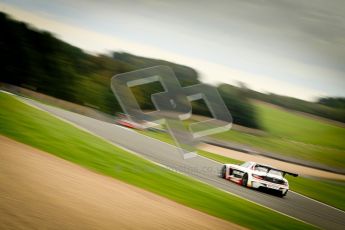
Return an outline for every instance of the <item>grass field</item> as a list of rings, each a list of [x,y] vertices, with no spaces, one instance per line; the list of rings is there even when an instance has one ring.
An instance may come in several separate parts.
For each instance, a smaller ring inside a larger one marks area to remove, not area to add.
[[[344,140],[345,136],[345,128],[328,123],[324,121],[298,114],[275,107],[268,104],[259,103],[255,103],[255,106],[259,114],[260,122],[265,130],[274,136],[305,143],[310,144],[333,148],[345,150],[345,144]]]
[[[345,211],[345,201],[344,197],[345,191],[345,185],[344,181],[327,180],[314,178],[307,178],[299,177],[295,178],[290,176],[286,176],[292,189],[292,190],[304,195],[315,199],[322,202],[330,205],[336,207]]]
[[[44,112],[31,107],[17,100],[12,96],[0,92],[0,133],[11,138],[45,151],[95,171],[118,179],[150,191],[180,203],[212,215],[241,225],[253,229],[309,229],[313,227],[260,206],[229,194],[185,176],[163,168],[114,146],[103,140],[51,116]]]
[[[317,178],[292,177],[287,175],[290,185],[290,189],[294,191],[317,200],[341,209],[345,211],[345,200],[343,199],[345,192],[345,181],[326,180]],[[198,150],[198,154],[211,159],[217,161],[221,163],[229,163],[238,164],[243,162],[238,160],[216,154],[201,150]],[[169,143],[174,144],[171,138],[165,133],[141,132],[141,133],[149,136]]]
[[[260,150],[283,154],[288,156],[339,168],[345,168],[345,128],[330,124],[323,121],[287,111],[276,107],[261,103],[255,103],[261,125],[268,135],[264,136],[258,136],[237,131],[231,130],[227,132],[215,135],[213,136],[220,139],[247,145]]]

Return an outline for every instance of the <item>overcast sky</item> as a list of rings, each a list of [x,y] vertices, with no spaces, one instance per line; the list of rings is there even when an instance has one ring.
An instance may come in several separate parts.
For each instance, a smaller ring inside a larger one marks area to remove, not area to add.
[[[2,0],[0,4],[1,11],[8,13],[17,19],[29,22],[38,28],[51,31],[60,38],[87,51],[101,53],[119,50],[149,57],[159,58],[191,66],[199,72],[203,81],[211,83],[225,82],[233,84],[240,81],[257,90],[292,96],[304,99],[311,100],[319,96],[345,96],[345,0],[317,0],[258,0],[218,1],[162,1],[148,0],[126,1],[74,1],[60,0],[50,1]]]

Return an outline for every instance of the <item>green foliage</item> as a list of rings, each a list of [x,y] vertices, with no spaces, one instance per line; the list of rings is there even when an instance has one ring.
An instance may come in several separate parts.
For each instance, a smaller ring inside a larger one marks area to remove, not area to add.
[[[234,123],[245,126],[255,128],[259,128],[259,124],[256,118],[256,113],[255,109],[252,104],[251,104],[243,93],[235,87],[227,84],[222,84],[218,86],[218,90],[226,105],[231,113],[232,117],[233,117]]]
[[[128,53],[120,52],[114,52],[113,55],[113,59],[127,64],[132,66],[135,69],[139,69],[160,65],[169,66],[174,72],[176,76],[180,82],[181,86],[186,86],[193,85],[199,83],[200,83],[198,79],[198,73],[193,69],[189,67],[172,63],[167,61],[136,56]]]
[[[335,108],[344,109],[345,109],[345,98],[335,97],[327,97],[323,98],[320,98],[318,101],[318,103],[324,105]]]
[[[9,137],[30,145],[95,171],[112,177],[142,188],[175,201],[182,204],[209,214],[238,224],[253,229],[312,229],[312,226],[298,221],[232,195],[178,173],[166,169],[114,146],[105,141],[51,116],[44,112],[33,108],[20,102],[11,96],[0,92],[0,133]]]
[[[19,85],[25,85],[44,93],[48,93],[53,96],[59,97],[70,101],[73,97],[71,90],[76,84],[76,77],[78,73],[73,67],[77,62],[76,56],[83,55],[80,49],[73,48],[73,52],[65,53],[72,48],[68,44],[60,42],[50,34],[46,32],[38,32],[29,28],[26,24],[13,21],[9,21],[5,14],[0,13],[0,18],[1,38],[0,43],[1,45],[0,58],[3,68],[2,67],[1,81]]]
[[[8,18],[5,14],[0,13],[0,27],[2,32],[0,39],[0,60],[3,65],[3,70],[0,81],[32,89],[59,98],[80,104],[90,106],[109,114],[114,114],[122,110],[110,89],[110,78],[116,74],[159,65],[164,65],[172,68],[182,86],[187,86],[199,83],[198,74],[195,70],[186,66],[175,64],[167,61],[147,58],[124,53],[114,52],[111,57],[106,55],[100,55],[96,56],[84,53],[83,51],[60,40],[48,33],[36,30],[23,23],[17,22]],[[143,110],[150,110],[154,109],[151,99],[152,94],[163,91],[162,85],[158,82],[131,88]],[[252,110],[248,109],[243,112],[242,110],[245,106],[250,107],[249,103],[243,100],[239,103],[247,103],[238,107],[240,116],[236,116],[235,122],[253,127],[257,127],[256,121],[251,121],[254,117]],[[194,102],[192,106],[194,114],[210,115],[204,103]],[[231,112],[236,115],[237,113],[237,107],[232,107]],[[232,98],[230,101],[237,100]]]
[[[0,60],[3,66],[3,70],[0,81],[28,88],[59,98],[73,102],[97,108],[106,113],[113,114],[121,109],[113,94],[110,89],[110,78],[117,74],[142,68],[162,64],[167,65],[173,68],[182,85],[197,83],[198,74],[191,68],[164,61],[157,60],[139,57],[128,54],[119,53],[113,57],[102,55],[95,56],[87,54],[78,48],[70,45],[58,39],[46,32],[39,31],[30,27],[26,24],[12,20],[3,13],[0,13],[0,27],[2,32],[0,39]],[[150,106],[150,94],[163,91],[156,84],[142,87],[137,93],[144,109],[153,109]],[[141,98],[142,95],[146,96]]]

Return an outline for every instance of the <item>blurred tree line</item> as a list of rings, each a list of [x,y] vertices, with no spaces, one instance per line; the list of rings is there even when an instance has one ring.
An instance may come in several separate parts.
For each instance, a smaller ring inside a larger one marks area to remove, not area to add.
[[[320,98],[318,101],[318,103],[323,105],[335,108],[341,109],[345,109],[345,98],[333,97],[326,97],[324,98]]]
[[[114,114],[122,110],[110,88],[110,79],[114,75],[156,65],[165,65],[171,67],[175,73],[182,86],[187,86],[199,83],[198,74],[195,70],[189,67],[172,63],[167,61],[141,57],[125,53],[115,52],[110,55],[92,55],[84,52],[80,49],[60,40],[47,32],[38,30],[24,23],[13,20],[5,14],[0,12],[0,59],[2,70],[0,81],[31,89],[52,96],[76,103],[96,108],[108,114]],[[218,86],[218,90],[234,119],[234,123],[255,128],[259,127],[255,110],[248,98],[255,98],[306,112],[307,108],[322,107],[324,112],[315,113],[320,110],[309,109],[310,113],[338,120],[337,109],[314,103],[307,102],[293,98],[287,99],[281,96],[264,94],[244,88],[222,84]],[[147,110],[154,109],[151,99],[151,94],[164,91],[159,81],[141,86],[132,87],[132,91],[135,95],[142,109]],[[203,101],[196,101],[192,103],[193,113],[211,116]]]
[[[0,26],[1,30],[0,41],[0,59],[2,67],[2,72],[0,81],[31,89],[49,95],[69,101],[96,108],[106,113],[113,114],[122,110],[110,89],[110,78],[116,74],[159,65],[171,66],[182,86],[187,86],[199,83],[198,74],[194,69],[162,60],[153,59],[136,56],[126,53],[115,52],[110,55],[93,55],[85,53],[80,49],[58,39],[48,32],[38,30],[24,23],[13,20],[4,13],[0,13]],[[247,100],[235,97],[224,88],[221,93],[235,119],[235,123],[252,127],[258,127],[252,107]],[[162,85],[158,82],[131,88],[143,110],[150,110],[154,109],[151,99],[151,94],[164,91]],[[210,114],[203,101],[197,101],[192,103],[194,113],[206,115]]]

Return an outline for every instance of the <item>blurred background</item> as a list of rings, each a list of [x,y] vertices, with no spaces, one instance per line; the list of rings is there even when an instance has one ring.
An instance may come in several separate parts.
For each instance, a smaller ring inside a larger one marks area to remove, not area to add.
[[[167,65],[173,69],[182,86],[204,83],[216,87],[233,117],[235,126],[230,133],[215,138],[231,142],[231,146],[243,145],[256,151],[268,151],[340,169],[344,167],[345,161],[336,159],[344,153],[345,146],[340,143],[344,140],[345,104],[345,39],[345,5],[340,1],[332,1],[332,5],[322,1],[315,1],[312,5],[305,1],[219,1],[215,3],[208,2],[160,1],[76,1],[72,2],[60,0],[48,3],[44,1],[15,1],[0,2],[1,44],[0,60],[2,66],[1,83],[3,88],[9,88],[19,93],[62,106],[71,110],[108,121],[114,121],[113,117],[123,111],[110,89],[110,78],[117,74],[158,65]],[[150,95],[164,90],[159,82],[131,88],[143,110],[154,110]],[[193,115],[211,116],[203,100],[193,102]],[[319,146],[328,148],[326,154]]]
[[[281,148],[279,143],[284,139],[305,143],[343,149],[343,129],[339,130],[345,120],[345,29],[344,2],[333,0],[331,5],[323,1],[315,1],[312,5],[305,1],[218,1],[214,3],[206,1],[199,2],[169,1],[67,1],[61,0],[52,2],[16,0],[0,2],[1,42],[0,62],[2,66],[1,83],[3,88],[10,88],[28,96],[55,103],[80,113],[110,121],[122,110],[110,89],[110,78],[117,74],[158,65],[167,65],[173,69],[183,87],[199,83],[211,84],[216,87],[233,117],[235,133],[225,140],[275,152],[281,152],[294,157],[315,161],[330,166],[343,166],[336,163],[330,165],[323,159],[309,157],[310,152],[321,152],[312,148],[303,152],[305,148],[296,149],[292,143],[284,143],[285,148]],[[150,95],[163,91],[161,84],[157,82],[131,88],[143,110],[154,110]],[[275,108],[281,108],[325,120],[338,127],[334,132],[321,125],[315,132],[315,123],[308,124],[297,118],[287,119],[288,114],[275,114]],[[194,115],[211,116],[203,100],[192,102]],[[240,136],[249,132],[250,137]],[[104,114],[99,116],[95,111]]]
[[[233,116],[232,130],[202,138],[196,150],[209,165],[218,165],[213,172],[198,175],[197,179],[204,178],[207,184],[219,180],[217,167],[224,163],[241,163],[245,161],[256,161],[299,174],[296,179],[287,175],[292,192],[284,199],[267,196],[227,184],[229,191],[322,228],[337,229],[344,228],[345,189],[345,2],[341,0],[262,0],[176,1],[140,0],[126,1],[109,0],[97,1],[90,0],[77,1],[1,0],[0,5],[0,89],[16,95],[0,92],[0,145],[9,147],[7,136],[80,165],[210,214],[249,228],[267,229],[271,227],[292,229],[296,227],[272,217],[245,200],[232,202],[234,198],[206,188],[204,184],[183,178],[116,147],[27,105],[33,105],[70,121],[119,145],[180,171],[200,168],[180,159],[166,159],[174,147],[161,142],[175,144],[162,125],[153,127],[148,122],[130,120],[123,112],[110,87],[110,80],[115,75],[153,66],[162,65],[172,67],[182,87],[201,83],[215,86]],[[18,208],[7,219],[20,224],[14,217],[23,203],[28,205],[28,211],[23,214],[25,220],[37,203],[34,196],[30,204],[16,186],[9,175],[6,186],[0,186],[0,190],[9,188],[6,194],[14,199],[1,198],[9,204],[0,206],[7,213],[11,206]],[[130,88],[143,111],[155,110],[150,95],[164,91],[159,81]],[[211,115],[203,99],[191,103],[193,115],[184,125],[208,119]],[[39,185],[32,186],[27,173],[31,171],[31,161],[22,161],[27,163],[28,170],[23,170],[18,177],[23,185],[40,190]],[[7,160],[1,168],[11,175],[20,164]],[[65,194],[72,194],[72,203],[82,193],[80,188],[72,188]],[[16,156],[19,150],[10,150],[0,152],[7,157]],[[53,166],[48,165],[34,181],[47,171],[54,175]],[[47,200],[54,205],[60,204],[49,196],[56,191],[49,191]],[[97,211],[90,212],[86,227]],[[139,172],[131,170],[135,166],[144,168]],[[131,128],[136,132],[113,125],[115,124]],[[23,202],[13,205],[18,196]],[[58,180],[47,177],[48,184]],[[239,215],[235,208],[241,209],[245,215]],[[124,205],[120,212],[132,209]],[[107,186],[98,198],[107,193]],[[144,215],[139,224],[148,219]],[[83,179],[75,178],[77,185]],[[65,212],[58,209],[57,216]],[[157,169],[153,174],[148,168]],[[55,189],[62,186],[48,185]],[[85,198],[84,204],[93,199]],[[109,207],[106,199],[103,207]],[[141,202],[133,201],[133,207]],[[45,209],[37,215],[45,215]],[[160,140],[155,142],[147,136]],[[94,187],[84,182],[85,187]],[[169,225],[177,222],[169,220]],[[77,210],[72,206],[71,213]],[[77,217],[83,217],[82,211]],[[27,218],[34,222],[36,218]]]

